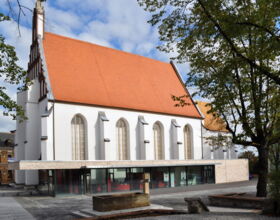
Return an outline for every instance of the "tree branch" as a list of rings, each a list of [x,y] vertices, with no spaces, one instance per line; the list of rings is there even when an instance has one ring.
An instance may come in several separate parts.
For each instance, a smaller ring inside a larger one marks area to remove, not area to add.
[[[278,72],[275,74],[272,73],[265,68],[259,65],[249,58],[243,55],[237,48],[234,43],[230,38],[225,32],[220,25],[213,17],[206,8],[202,0],[198,0],[198,2],[202,8],[205,14],[211,22],[212,22],[229,45],[231,47],[232,51],[236,53],[237,56],[241,58],[254,67],[258,69],[265,75],[274,80],[276,84],[280,85],[280,72]]]
[[[244,26],[244,25],[246,26],[250,26],[255,27],[264,31],[269,34],[273,37],[280,43],[280,36],[278,36],[270,30],[267,28],[263,26],[250,22],[237,22],[233,24],[235,24]]]

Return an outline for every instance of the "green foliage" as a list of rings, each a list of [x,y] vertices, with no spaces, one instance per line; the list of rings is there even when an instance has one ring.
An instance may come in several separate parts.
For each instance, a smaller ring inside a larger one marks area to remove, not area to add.
[[[271,169],[276,171],[280,173],[280,141],[279,139],[279,143],[275,144],[270,147],[269,156],[270,165]]]
[[[175,107],[182,107],[188,105],[190,105],[189,100],[187,102],[187,100],[189,97],[189,95],[185,95],[179,96],[171,95],[172,100],[176,102]]]
[[[257,174],[258,172],[258,157],[251,151],[246,151],[242,152],[239,156],[239,158],[241,158],[248,159],[249,163],[249,173],[252,174]]]
[[[275,53],[279,54],[280,40],[279,29],[280,1],[270,0],[260,0],[256,1],[250,0],[192,0],[138,0],[139,4],[146,10],[152,12],[152,18],[149,22],[153,25],[157,25],[162,43],[159,47],[162,51],[170,52],[176,50],[179,54],[176,59],[183,62],[189,56],[188,51],[198,47],[211,50],[216,43],[220,44],[221,38],[224,46],[228,48],[229,52],[234,52],[241,60],[257,69],[280,85],[280,69],[275,67],[272,63],[260,63],[255,59],[255,55],[248,50],[245,50],[244,46],[248,48],[246,38],[248,39],[248,35],[257,33],[266,37],[268,41],[260,42],[266,46],[262,47],[258,47],[258,55],[266,58],[270,57],[273,61]]]
[[[275,201],[276,201],[279,207],[278,208],[279,215],[280,213],[280,174],[279,170],[274,170],[270,172],[269,177],[269,189],[270,197]]]
[[[280,143],[276,144],[274,144],[274,145],[270,147],[269,157],[270,161],[270,165],[269,182],[269,188],[268,186],[270,196],[274,201],[274,214],[280,215]]]
[[[214,150],[215,150],[221,147],[231,147],[232,143],[232,140],[230,136],[221,134],[219,134],[215,136],[214,135],[203,138],[207,141],[205,142],[214,148]]]
[[[268,151],[270,146],[279,140],[280,134],[275,132],[280,115],[280,34],[280,1],[270,0],[154,0],[138,0],[139,4],[146,10],[152,12],[151,25],[157,25],[161,43],[158,47],[163,52],[177,52],[177,56],[173,58],[180,62],[189,61],[191,69],[187,82],[187,86],[194,86],[198,90],[197,94],[204,98],[210,99],[212,108],[209,112],[216,112],[227,123],[227,129],[232,135],[232,143],[248,146],[253,146],[258,149],[259,157],[259,168],[258,196],[265,196],[266,192],[268,165]]]
[[[26,90],[29,83],[28,79],[26,76],[26,72],[20,67],[17,64],[18,59],[16,55],[15,48],[5,42],[4,36],[0,33],[0,77],[4,82],[9,84],[18,85],[18,91]],[[10,115],[15,119],[17,116],[21,120],[26,119],[24,112],[21,106],[18,106],[16,102],[8,95],[6,91],[6,87],[0,85],[0,104],[4,109],[4,115]],[[9,20],[9,17],[4,15],[5,14],[0,13],[0,22]]]
[[[213,1],[207,0],[138,0],[139,4],[152,13],[151,25],[158,25],[161,43],[158,48],[163,51],[170,52],[176,50],[179,55],[175,57],[178,62],[190,61],[191,69],[188,80],[187,85],[197,87],[201,97],[213,100],[211,112],[216,112],[227,122],[227,128],[233,135],[233,143],[258,147],[274,144],[279,137],[271,133],[275,128],[275,122],[279,116],[280,102],[280,88],[275,77],[279,77],[279,65],[275,65],[280,62],[280,43],[278,35],[279,29],[280,1],[255,1],[247,0],[243,1],[237,0],[228,1],[222,0]],[[242,128],[242,132],[238,132],[238,128]]]
[[[270,196],[274,201],[274,210],[275,214],[280,215],[280,143],[272,145],[269,153],[270,164],[269,183],[269,192]]]

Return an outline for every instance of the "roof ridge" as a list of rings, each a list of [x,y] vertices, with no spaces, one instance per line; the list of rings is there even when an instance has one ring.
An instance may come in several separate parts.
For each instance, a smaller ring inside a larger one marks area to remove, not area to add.
[[[172,65],[168,62],[161,61],[153,58],[152,58],[137,54],[129,52],[114,48],[108,47],[101,45],[93,43],[83,40],[78,39],[71,37],[61,35],[50,32],[45,32],[45,34],[49,34],[57,37],[64,38],[68,40],[71,40],[76,41],[81,43],[86,44],[92,45],[104,48],[104,49],[108,49],[123,53],[127,54],[141,57],[147,59],[159,62],[165,64]]]

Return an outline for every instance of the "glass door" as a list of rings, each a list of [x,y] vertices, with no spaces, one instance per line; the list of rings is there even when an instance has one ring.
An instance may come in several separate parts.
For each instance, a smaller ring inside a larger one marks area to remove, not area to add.
[[[84,190],[85,194],[90,194],[92,193],[91,188],[91,174],[89,169],[85,169],[84,172],[84,176],[83,174],[84,178]]]

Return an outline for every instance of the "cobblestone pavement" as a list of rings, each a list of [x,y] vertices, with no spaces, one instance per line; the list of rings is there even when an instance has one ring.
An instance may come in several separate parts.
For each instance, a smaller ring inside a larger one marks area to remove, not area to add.
[[[226,187],[220,188],[216,185],[216,188],[208,189],[206,188],[202,190],[196,190],[190,191],[180,192],[165,194],[160,194],[152,195],[150,201],[151,199],[151,203],[157,204],[165,206],[170,206],[175,209],[185,209],[186,207],[186,203],[184,202],[184,198],[187,197],[200,197],[203,201],[204,203],[208,204],[208,195],[239,192],[237,193],[248,192],[246,193],[251,192],[251,193],[256,191],[256,183],[255,181],[253,182],[249,182],[248,185],[242,186],[239,187],[238,184],[231,184],[227,189]]]
[[[10,197],[0,197],[0,219],[3,220],[32,220],[34,219],[32,215],[21,206],[14,198]]]
[[[18,203],[19,203],[35,217],[35,219],[42,220],[40,219],[53,220],[65,220],[76,219],[71,213],[73,211],[77,211],[83,209],[92,209],[92,204],[91,197],[87,196],[77,196],[51,197],[42,197],[38,196],[36,197],[15,197]],[[0,218],[1,220],[1,213]]]
[[[56,197],[38,196],[31,196],[27,197],[0,197],[0,220],[13,219],[28,220],[37,219],[55,220],[57,219],[62,220],[75,219],[75,217],[71,215],[71,212],[86,209],[92,209],[92,202],[90,196],[61,196]],[[197,196],[203,199],[207,204],[207,196],[211,194],[215,194],[237,192],[254,192],[256,189],[256,181],[247,181],[238,183],[224,184],[197,186],[171,190],[165,193],[164,190],[152,191],[151,198],[151,203],[171,207],[175,209],[187,209],[186,205],[183,199],[185,197],[192,197]],[[217,219],[233,220],[242,219],[277,219],[271,217],[263,216],[247,210],[241,210],[225,208],[210,207],[211,212],[206,214],[194,215],[186,214],[188,215],[178,215],[164,216],[140,218],[134,218],[137,219],[141,219],[145,220],[154,219],[204,219],[208,220]],[[23,214],[18,214],[17,210]]]
[[[179,215],[159,216],[155,217],[135,218],[132,220],[165,220],[174,219],[179,220],[192,219],[197,220],[195,219],[212,220],[275,220],[279,220],[279,216],[278,218],[274,217],[263,216],[258,214],[248,213],[235,213],[237,212],[219,213],[211,212],[208,214],[204,214],[194,215],[196,214]]]

